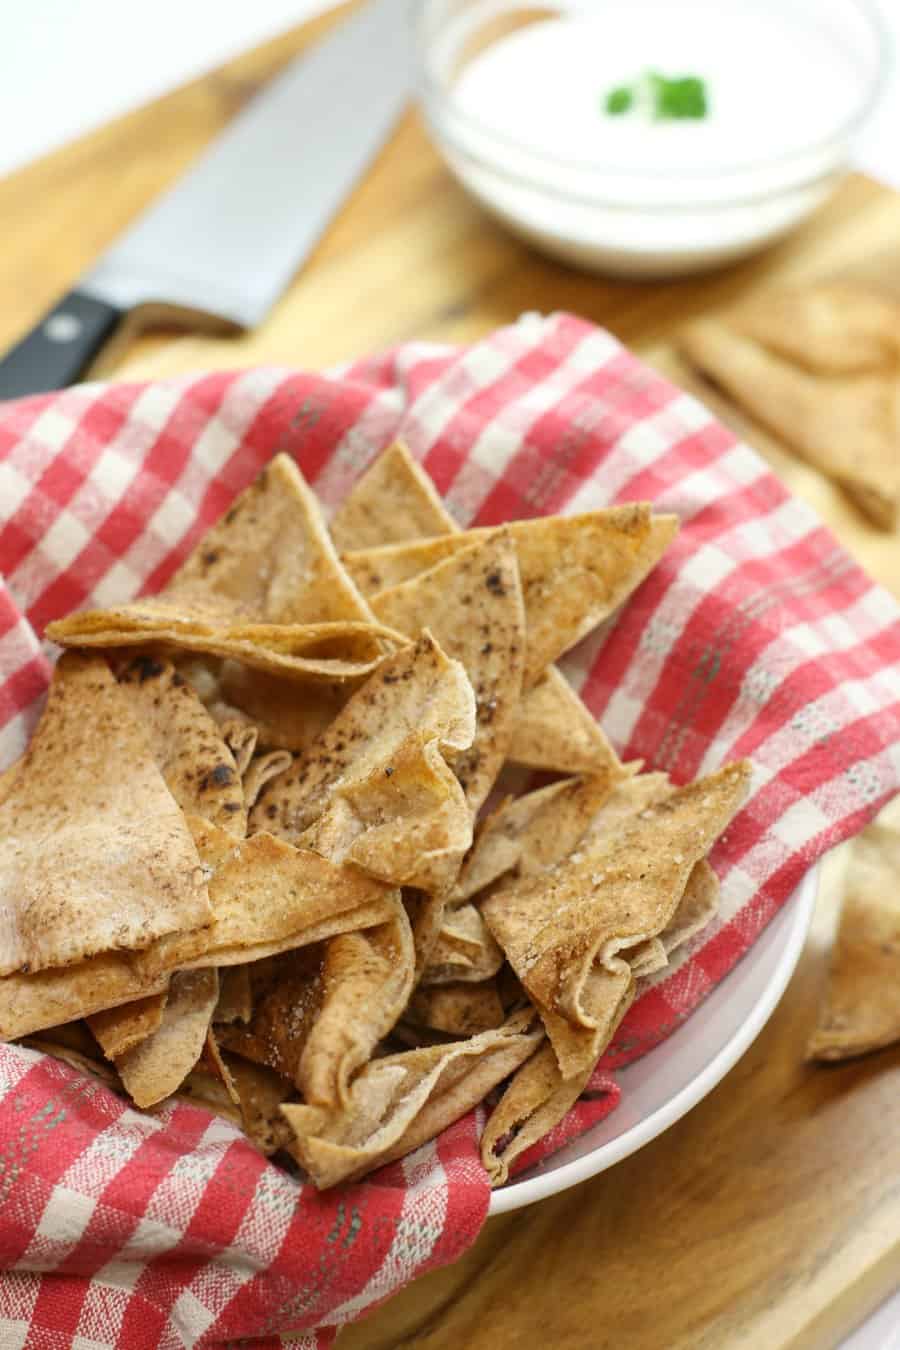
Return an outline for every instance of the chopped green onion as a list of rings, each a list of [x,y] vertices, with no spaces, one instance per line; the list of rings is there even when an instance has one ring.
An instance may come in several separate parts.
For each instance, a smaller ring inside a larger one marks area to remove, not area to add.
[[[603,104],[606,113],[611,116],[619,116],[644,107],[655,120],[703,119],[708,115],[709,107],[705,81],[699,77],[691,75],[669,78],[656,71],[649,71],[639,80],[611,88],[604,97]]]

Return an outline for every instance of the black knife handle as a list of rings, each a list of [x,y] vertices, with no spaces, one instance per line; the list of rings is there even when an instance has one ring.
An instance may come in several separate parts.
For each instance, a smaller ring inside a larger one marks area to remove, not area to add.
[[[0,362],[0,400],[63,388],[77,381],[109,337],[123,316],[123,311],[104,301],[76,289],[60,300]]]

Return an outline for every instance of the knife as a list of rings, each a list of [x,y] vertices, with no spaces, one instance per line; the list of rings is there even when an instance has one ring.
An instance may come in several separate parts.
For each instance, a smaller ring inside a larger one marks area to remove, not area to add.
[[[139,311],[185,322],[214,319],[229,330],[251,328],[265,316],[393,127],[410,95],[413,81],[411,22],[408,6],[400,0],[372,0],[279,75],[235,117],[200,160],[174,186],[158,199],[0,362],[0,400],[67,386],[78,379],[127,314]]]

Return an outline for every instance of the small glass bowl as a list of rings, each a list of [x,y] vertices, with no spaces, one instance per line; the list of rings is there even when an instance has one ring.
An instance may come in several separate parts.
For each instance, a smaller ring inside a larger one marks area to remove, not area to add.
[[[820,33],[825,29],[855,61],[859,92],[848,114],[817,137],[769,157],[689,165],[665,164],[648,171],[551,154],[475,119],[461,107],[455,92],[458,77],[470,60],[520,26],[559,17],[608,15],[613,36],[616,12],[627,3],[630,15],[645,0],[557,0],[530,6],[505,0],[421,0],[417,17],[418,86],[421,105],[433,140],[455,176],[489,212],[534,245],[567,262],[611,275],[645,278],[682,275],[733,260],[781,236],[808,216],[847,172],[853,140],[871,114],[884,82],[890,58],[890,43],[876,10],[865,0],[792,0],[794,16]],[[745,10],[749,0],[712,0],[718,13]]]

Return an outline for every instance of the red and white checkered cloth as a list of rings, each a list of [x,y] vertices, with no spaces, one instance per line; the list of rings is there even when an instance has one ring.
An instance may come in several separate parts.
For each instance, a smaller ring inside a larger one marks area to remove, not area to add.
[[[334,505],[377,452],[399,434],[419,456],[463,525],[647,498],[684,522],[677,541],[619,618],[572,653],[565,666],[624,757],[642,757],[682,781],[744,754],[755,763],[754,792],[713,857],[723,883],[721,920],[635,1004],[585,1099],[555,1133],[556,1145],[609,1112],[618,1097],[611,1071],[665,1038],[743,954],[816,857],[863,825],[900,786],[900,611],[751,452],[697,403],[642,366],[609,335],[564,315],[527,318],[464,351],[415,343],[324,376],[266,369],[139,384],[89,385],[0,407],[0,734],[0,768],[22,753],[50,674],[38,637],[49,620],[85,603],[120,602],[163,584],[198,538],[277,450],[291,452],[328,507]],[[452,1260],[474,1239],[486,1214],[489,1190],[477,1159],[475,1114],[414,1154],[362,1183],[321,1197],[262,1158],[231,1125],[187,1104],[147,1117],[61,1063],[17,1046],[0,1048],[0,1345],[48,1350],[212,1346],[235,1338],[250,1346],[272,1346],[281,1330],[305,1330],[311,1347],[425,1270]]]

